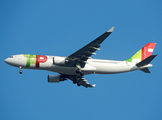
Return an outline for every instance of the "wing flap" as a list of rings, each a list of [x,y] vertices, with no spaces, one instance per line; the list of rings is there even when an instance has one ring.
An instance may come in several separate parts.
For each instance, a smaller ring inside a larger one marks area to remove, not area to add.
[[[68,75],[69,76],[66,75],[67,78],[73,81],[73,83],[77,83],[79,87],[81,85],[87,88],[89,87],[93,87],[97,86],[94,84],[92,85],[82,76]]]
[[[78,83],[83,86],[87,88],[90,87],[95,87],[97,85],[95,84],[91,85],[83,76],[79,81]]]

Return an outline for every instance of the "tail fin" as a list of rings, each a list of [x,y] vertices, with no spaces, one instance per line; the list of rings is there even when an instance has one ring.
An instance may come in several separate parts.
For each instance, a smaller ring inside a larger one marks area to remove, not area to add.
[[[130,58],[124,61],[129,62],[138,62],[142,61],[152,55],[153,51],[155,47],[156,43],[147,43],[146,45],[135,54]]]

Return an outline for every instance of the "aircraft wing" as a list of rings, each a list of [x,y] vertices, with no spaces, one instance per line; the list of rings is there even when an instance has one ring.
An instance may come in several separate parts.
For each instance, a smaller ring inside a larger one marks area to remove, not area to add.
[[[100,36],[85,46],[74,53],[68,56],[67,59],[69,61],[69,65],[72,66],[76,66],[77,63],[78,65],[79,63],[80,67],[84,67],[85,64],[88,58],[90,58],[91,55],[96,54],[95,52],[96,50],[100,50],[99,48],[101,43],[113,32],[114,28],[113,26],[112,28],[108,30],[108,31],[104,33]]]
[[[96,85],[95,84],[91,85],[84,77],[78,77],[77,80],[76,79],[76,76],[69,76],[68,78],[73,81],[75,80],[76,80],[76,81],[75,81],[78,85],[79,87],[81,85],[87,88],[90,87],[95,87]]]
[[[88,87],[95,87],[96,85],[95,84],[91,85],[90,86],[89,82],[83,77],[79,79],[78,82],[79,84],[87,88]]]

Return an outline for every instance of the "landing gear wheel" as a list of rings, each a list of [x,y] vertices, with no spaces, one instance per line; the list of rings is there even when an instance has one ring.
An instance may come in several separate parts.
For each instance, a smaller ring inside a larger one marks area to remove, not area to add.
[[[22,71],[19,71],[20,74],[22,74]]]
[[[74,81],[73,80],[73,84],[76,84],[78,82]]]
[[[77,83],[77,86],[80,86],[80,83]]]

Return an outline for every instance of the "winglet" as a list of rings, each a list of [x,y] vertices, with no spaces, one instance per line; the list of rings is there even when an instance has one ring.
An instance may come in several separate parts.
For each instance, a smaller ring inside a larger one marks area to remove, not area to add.
[[[112,28],[107,31],[108,32],[113,32],[114,28],[113,26]]]
[[[95,87],[96,85],[97,84],[93,84],[92,87]]]

